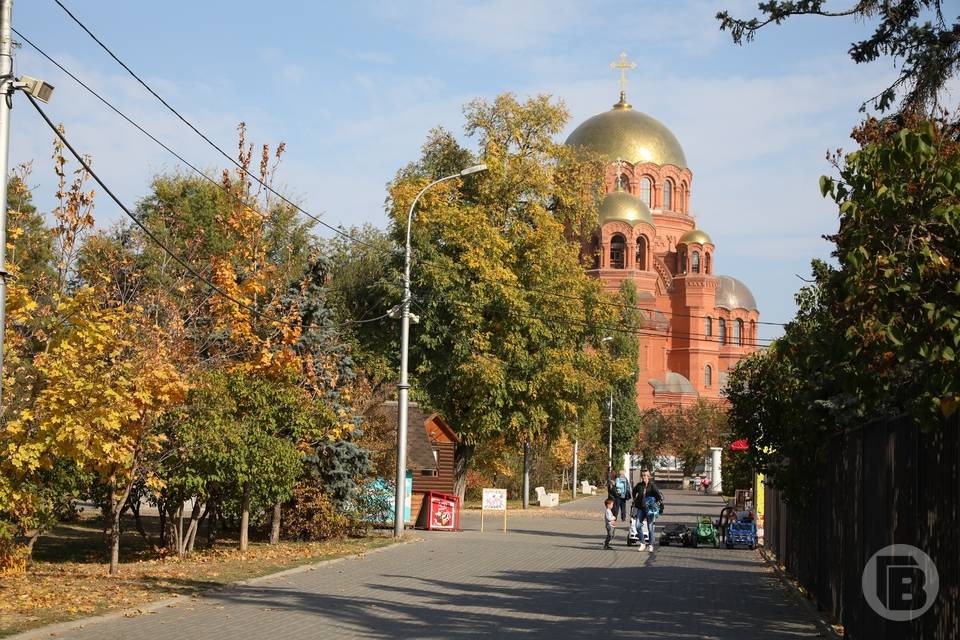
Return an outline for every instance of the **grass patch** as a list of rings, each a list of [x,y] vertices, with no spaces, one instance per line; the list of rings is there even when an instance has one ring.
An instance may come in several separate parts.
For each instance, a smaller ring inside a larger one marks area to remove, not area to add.
[[[35,552],[35,562],[24,576],[0,576],[0,636],[10,635],[49,624],[130,608],[171,597],[188,597],[216,587],[327,559],[357,554],[390,544],[394,539],[384,534],[319,542],[283,542],[277,546],[253,541],[246,555],[236,551],[236,539],[224,538],[212,548],[199,550],[187,557],[161,556],[137,534],[125,533],[122,542],[123,555],[119,575],[111,578],[103,561],[104,548],[102,530],[98,521],[91,520],[59,527],[39,540]]]

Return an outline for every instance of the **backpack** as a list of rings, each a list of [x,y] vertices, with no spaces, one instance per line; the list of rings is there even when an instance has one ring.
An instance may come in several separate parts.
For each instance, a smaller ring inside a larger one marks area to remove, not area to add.
[[[660,512],[659,504],[657,502],[656,498],[652,496],[647,496],[644,501],[644,508],[648,517],[656,518]]]
[[[619,498],[626,498],[628,494],[628,487],[626,479],[622,477],[617,477],[615,484],[615,489],[616,493]]]

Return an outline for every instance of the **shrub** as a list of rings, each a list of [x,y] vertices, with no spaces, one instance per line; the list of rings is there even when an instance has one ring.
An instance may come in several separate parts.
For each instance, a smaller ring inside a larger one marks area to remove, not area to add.
[[[350,518],[338,511],[329,495],[318,485],[310,480],[299,482],[294,488],[290,502],[285,510],[282,522],[284,537],[297,540],[321,540],[342,537],[351,532],[352,526]]]

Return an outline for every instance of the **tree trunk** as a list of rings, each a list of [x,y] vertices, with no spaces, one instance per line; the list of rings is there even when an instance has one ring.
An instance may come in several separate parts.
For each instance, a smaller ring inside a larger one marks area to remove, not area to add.
[[[239,543],[239,549],[242,553],[248,551],[249,510],[250,506],[252,489],[250,481],[246,481],[243,486],[242,509],[241,515]]]
[[[33,550],[35,545],[41,534],[41,529],[36,529],[30,533],[28,539],[25,550],[26,560],[27,567],[31,567],[33,562]]]
[[[207,540],[207,544],[208,548],[212,548],[216,544],[219,518],[216,499],[214,498],[208,503],[210,512],[208,517]]]
[[[278,501],[274,506],[272,515],[271,524],[270,545],[277,545],[280,540],[280,530],[282,510],[282,504]]]
[[[157,504],[159,515],[159,544],[160,548],[167,548],[168,546],[166,527],[166,505],[164,501],[158,500]]]
[[[176,547],[176,552],[179,557],[183,557],[185,550],[183,524],[183,501],[181,497],[178,505],[176,518],[177,522],[175,529]]]
[[[182,555],[186,555],[192,551],[195,537],[199,522],[201,511],[201,504],[198,499],[194,498],[194,501],[187,531],[182,542],[183,551]]]
[[[454,492],[460,499],[462,504],[465,497],[465,493],[467,478],[467,473],[470,461],[475,451],[475,445],[471,444],[463,444],[457,443],[454,449]]]
[[[111,505],[111,525],[109,533],[110,561],[109,570],[110,575],[117,575],[119,571],[120,522],[123,509],[134,483],[134,478],[137,474],[133,473],[129,482],[126,485],[121,496],[117,497],[117,483],[115,478],[111,479],[110,487],[111,491],[110,497]]]
[[[187,550],[189,554],[194,551],[196,538],[199,531],[200,527],[210,511],[208,502],[204,507],[202,514],[196,520],[192,525],[191,530],[191,534],[188,541],[188,546]]]
[[[140,504],[138,500],[134,505],[131,505],[131,510],[133,514],[136,527],[141,536],[149,546],[151,543],[150,538],[143,525],[140,513]]]

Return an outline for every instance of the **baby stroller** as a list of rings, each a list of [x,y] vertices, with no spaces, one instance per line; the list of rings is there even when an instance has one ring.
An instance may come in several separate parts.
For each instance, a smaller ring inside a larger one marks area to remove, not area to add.
[[[631,506],[630,515],[630,525],[627,540],[628,546],[632,546],[643,541],[648,534],[646,530],[647,525],[645,520],[641,520],[638,527],[638,522],[641,511],[635,501]]]

